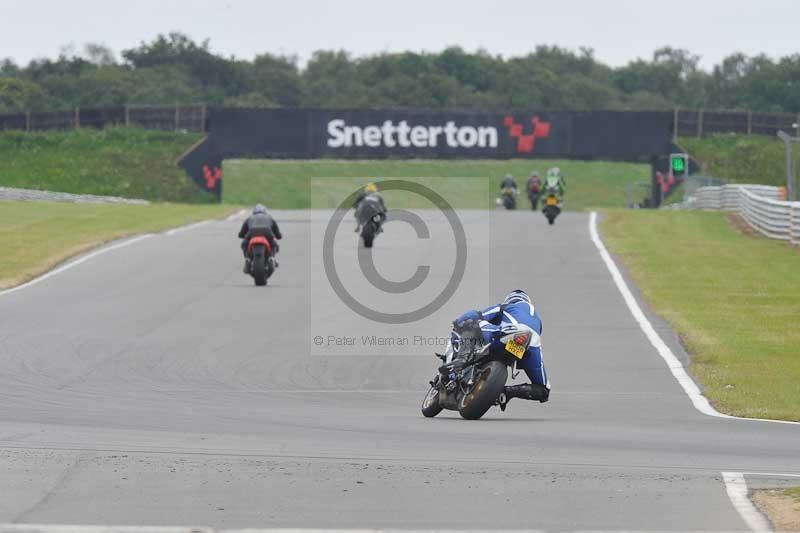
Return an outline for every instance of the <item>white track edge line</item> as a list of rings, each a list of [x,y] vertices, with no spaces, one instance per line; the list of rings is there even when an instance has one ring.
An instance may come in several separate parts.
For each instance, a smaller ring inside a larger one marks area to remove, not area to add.
[[[151,233],[147,233],[139,236],[127,239],[98,248],[90,252],[68,261],[60,266],[24,283],[23,284],[0,291],[0,296],[9,294],[37,284],[56,275],[88,261],[93,258],[108,252],[122,248],[152,237],[155,235]]]
[[[243,216],[247,213],[247,209],[241,209],[225,218],[225,221],[232,221],[238,218]]]
[[[697,410],[706,415],[721,418],[795,425],[800,425],[800,422],[781,420],[763,419],[733,416],[721,413],[712,406],[686,371],[682,363],[658,334],[651,323],[642,310],[617,266],[599,236],[597,228],[597,212],[591,211],[589,221],[589,229],[591,238],[629,310],[651,344],[666,363],[669,369],[690,399],[693,405]]]
[[[37,284],[49,278],[72,268],[104,253],[124,247],[157,235],[157,233],[148,233],[137,236],[121,240],[95,249],[85,254],[72,259],[52,270],[51,270],[20,285],[0,290],[0,296],[12,293]],[[165,235],[171,236],[186,230],[198,227],[214,222],[214,219],[208,219],[171,229],[164,232]],[[247,212],[243,209],[238,212],[231,215],[224,220],[230,220]]]
[[[212,220],[205,220],[174,228],[166,231],[165,235],[171,236],[185,231],[206,225],[212,222]]]
[[[749,497],[747,484],[742,472],[722,472],[724,482],[727,494],[731,502],[741,517],[750,529],[755,532],[768,532],[772,531],[772,527],[767,519],[756,507]]]

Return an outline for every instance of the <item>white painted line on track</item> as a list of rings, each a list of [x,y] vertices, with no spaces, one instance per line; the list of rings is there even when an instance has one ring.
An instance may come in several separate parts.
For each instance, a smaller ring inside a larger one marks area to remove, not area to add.
[[[53,276],[70,269],[104,253],[118,249],[141,241],[155,236],[155,233],[149,233],[118,241],[106,246],[102,246],[90,252],[68,261],[60,266],[20,285],[6,289],[0,291],[0,296],[12,293],[37,284]],[[170,236],[214,222],[213,218],[193,223],[168,230],[163,234]],[[224,220],[231,220],[236,217],[243,215],[247,211],[243,209],[229,216]]]
[[[193,229],[209,224],[211,220],[202,221],[171,229],[165,232],[165,235],[170,236],[192,229]]]
[[[239,218],[243,216],[247,213],[247,209],[241,209],[241,210],[234,213],[225,218],[225,221],[232,221]]]
[[[640,307],[620,271],[601,240],[597,228],[597,213],[593,211],[590,215],[589,222],[589,231],[592,240],[611,275],[629,310],[649,341],[665,362],[673,375],[689,397],[695,408],[705,415],[722,418],[796,425],[800,425],[800,422],[778,420],[738,417],[721,413],[712,407],[708,400],[702,393],[697,385],[688,374],[681,362],[659,335]]]
[[[154,236],[154,234],[146,234],[117,242],[97,249],[70,261],[31,280],[18,286],[0,291],[0,296],[12,293],[37,284],[47,279],[81,264],[102,254],[128,246]]]
[[[725,484],[727,493],[734,507],[750,529],[755,532],[768,532],[772,531],[770,523],[756,507],[750,499],[746,482],[743,473],[737,472],[722,472],[723,477]]]

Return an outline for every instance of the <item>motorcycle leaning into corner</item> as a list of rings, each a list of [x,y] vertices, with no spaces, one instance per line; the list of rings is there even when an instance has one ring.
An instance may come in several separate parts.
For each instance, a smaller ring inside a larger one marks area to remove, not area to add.
[[[422,403],[422,414],[427,417],[434,417],[444,409],[455,410],[465,419],[474,420],[480,419],[492,406],[497,405],[504,409],[506,400],[504,394],[509,366],[513,377],[518,374],[517,364],[524,357],[533,337],[533,330],[525,324],[518,323],[504,329],[501,334],[488,343],[484,340],[479,323],[476,321],[457,332],[454,328],[451,332],[451,341],[445,354],[436,354],[444,363],[430,382],[430,388]]]
[[[371,248],[377,235],[382,232],[382,226],[386,219],[386,210],[381,198],[374,193],[363,198],[358,204],[356,208],[356,217],[358,224],[357,231],[360,230],[360,235],[365,248]]]

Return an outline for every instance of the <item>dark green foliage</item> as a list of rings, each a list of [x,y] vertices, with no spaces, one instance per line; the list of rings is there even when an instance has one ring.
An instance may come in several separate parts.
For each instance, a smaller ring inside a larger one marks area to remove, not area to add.
[[[742,135],[724,134],[710,136],[703,138],[680,138],[679,143],[702,165],[702,174],[725,179],[733,183],[754,183],[781,186],[786,185],[785,170],[785,144],[777,138],[758,135]]]
[[[656,110],[676,107],[792,112],[800,112],[800,54],[774,60],[763,55],[751,57],[732,53],[709,73],[698,67],[698,57],[685,50],[666,47],[656,50],[650,60],[638,59],[616,69],[596,61],[591,49],[570,50],[554,46],[538,46],[525,56],[505,58],[481,50],[472,54],[454,46],[437,53],[385,53],[356,58],[343,51],[316,51],[302,70],[295,58],[264,53],[249,61],[214,54],[207,41],[197,43],[181,33],[169,33],[121,53],[121,63],[110,49],[89,42],[82,55],[33,61],[23,68],[6,59],[0,63],[0,113],[139,103],[172,105],[194,103],[247,107],[372,107],[450,109],[512,109],[574,110],[607,109]]]

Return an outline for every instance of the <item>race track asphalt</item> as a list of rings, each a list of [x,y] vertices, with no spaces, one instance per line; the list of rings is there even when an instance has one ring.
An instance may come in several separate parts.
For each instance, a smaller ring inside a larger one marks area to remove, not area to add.
[[[350,310],[333,291],[323,269],[323,237],[331,212],[276,212],[284,233],[279,270],[266,288],[256,288],[242,272],[236,232],[241,220],[216,221],[183,231],[161,234],[104,253],[29,287],[0,296],[0,523],[195,525],[219,527],[531,528],[558,531],[586,529],[747,530],[727,495],[721,472],[800,473],[800,426],[714,418],[698,412],[634,321],[590,238],[587,213],[566,213],[550,228],[539,213],[460,211],[468,252],[464,275],[454,295],[428,317],[406,325],[371,321]],[[544,322],[543,347],[554,391],[548,404],[514,400],[504,414],[495,407],[480,421],[465,421],[447,410],[432,420],[422,417],[418,408],[438,362],[432,355],[460,311],[494,303],[510,288],[525,287],[533,296]],[[394,282],[409,278],[419,264],[431,266],[426,282],[409,293],[389,294],[369,286],[358,266],[358,249],[349,214],[337,234],[334,257],[342,283],[359,302],[385,312],[404,312],[427,303],[448,282],[457,254],[450,228],[439,212],[419,211],[431,234],[422,240],[403,222],[389,222],[372,251],[378,273]],[[649,317],[676,354],[683,354],[677,339],[657,317]]]

